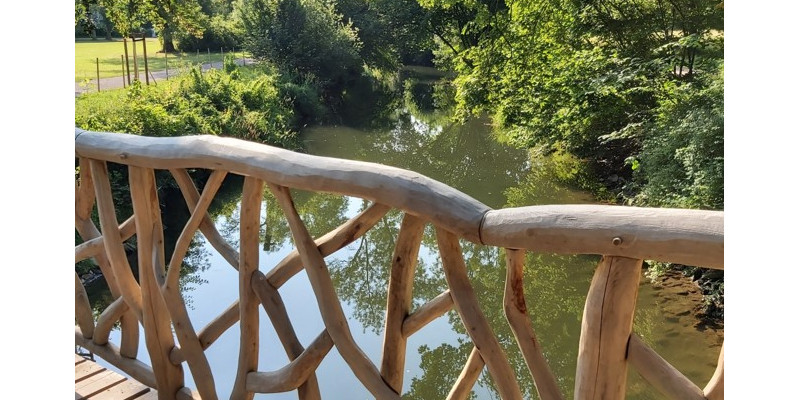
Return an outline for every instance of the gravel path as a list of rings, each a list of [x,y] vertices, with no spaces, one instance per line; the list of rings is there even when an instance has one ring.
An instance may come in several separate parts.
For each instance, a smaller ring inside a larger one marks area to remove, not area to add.
[[[150,71],[150,83],[153,84],[174,77],[179,71],[177,68],[168,70]],[[123,77],[119,77],[100,78],[100,90],[118,89],[123,87]],[[88,84],[83,84],[79,82],[75,82],[75,98],[84,93],[97,91],[97,79],[91,79]],[[221,62],[207,63],[202,64],[202,70],[205,71],[212,69],[222,69],[223,63]],[[253,59],[237,59],[236,62],[239,65],[255,63]],[[145,80],[144,71],[142,67],[140,70],[140,79],[143,83]],[[131,70],[131,75],[133,78],[133,73]],[[169,77],[167,74],[169,72]]]

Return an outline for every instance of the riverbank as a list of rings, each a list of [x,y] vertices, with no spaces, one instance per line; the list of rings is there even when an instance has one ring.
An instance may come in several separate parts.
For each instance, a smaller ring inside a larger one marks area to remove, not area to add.
[[[723,312],[724,304],[709,305],[709,289],[702,279],[694,279],[693,275],[686,275],[681,269],[670,269],[659,276],[649,280],[661,298],[665,299],[664,304],[665,311],[673,314],[675,318],[682,319],[691,317],[691,321],[685,321],[684,325],[691,325],[701,331],[709,330],[720,331],[724,330],[724,316]],[[682,299],[678,302],[674,302],[675,299]]]

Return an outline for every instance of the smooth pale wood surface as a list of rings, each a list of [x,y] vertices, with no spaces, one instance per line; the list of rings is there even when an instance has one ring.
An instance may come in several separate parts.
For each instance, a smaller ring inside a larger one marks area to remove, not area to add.
[[[194,168],[222,169],[238,174],[254,177],[283,186],[306,190],[351,195],[386,204],[429,219],[438,225],[447,227],[470,241],[479,241],[478,228],[483,215],[489,208],[476,200],[440,182],[411,171],[378,164],[307,155],[252,142],[214,136],[200,136],[161,138],[124,134],[86,131],[76,128],[75,151],[77,156],[160,169]]]
[[[252,275],[251,284],[262,305],[271,321],[272,325],[278,336],[290,361],[294,361],[297,358],[306,350],[302,345],[296,335],[284,304],[278,290],[271,285],[264,274],[259,271],[255,271]],[[298,392],[299,398],[303,400],[320,399],[321,397],[316,377],[312,370],[299,385]]]
[[[404,320],[402,327],[403,336],[408,337],[415,333],[420,329],[453,308],[453,300],[448,289],[428,302],[421,306]]]
[[[92,159],[90,163],[94,180],[98,214],[104,239],[105,253],[111,265],[112,270],[122,296],[139,321],[142,321],[142,295],[139,285],[134,277],[119,235],[119,225],[116,217],[106,164]]]
[[[104,245],[102,236],[85,241],[75,247],[75,261],[76,263],[87,258],[96,256],[104,250]],[[130,216],[119,228],[120,234],[120,240],[123,242],[130,238],[135,232],[135,226],[134,217]]]
[[[722,211],[652,209],[612,206],[539,206],[490,211],[488,207],[468,196],[439,182],[413,172],[376,164],[306,155],[235,139],[210,136],[159,138],[123,134],[85,131],[76,128],[76,156],[163,169],[194,168],[222,169],[295,188],[357,196],[402,209],[412,214],[426,218],[471,241],[511,248],[526,248],[530,250],[576,254],[606,254],[719,268],[723,268]],[[621,237],[623,241],[618,247],[612,244],[613,237]]]
[[[523,269],[525,257],[525,250],[506,249],[507,278],[505,283],[504,304],[504,311],[515,338],[520,348],[528,368],[534,381],[539,398],[544,400],[557,399],[564,399],[556,380],[545,358],[535,333],[528,313],[524,295],[523,283],[524,283]]]
[[[124,356],[120,353],[120,349],[111,343],[104,345],[96,345],[90,340],[83,338],[76,326],[75,333],[75,344],[84,348],[123,371],[132,378],[151,388],[156,388],[156,382],[152,367],[136,359],[129,358]],[[177,400],[199,400],[200,398],[198,394],[183,386],[176,394]]]
[[[125,357],[121,354],[119,349],[112,343],[108,343],[104,345],[96,345],[90,340],[84,339],[80,333],[80,330],[76,328],[75,333],[75,344],[88,350],[123,371],[134,379],[150,387],[156,387],[156,381],[151,367],[136,359]]]
[[[222,183],[226,174],[224,171],[213,171],[206,184],[204,191],[177,240],[173,251],[164,285],[160,289],[167,303],[167,309],[174,323],[173,325],[176,336],[181,346],[181,351],[187,362],[200,395],[205,399],[216,400],[217,396],[213,375],[209,364],[187,311],[185,303],[181,294],[179,282],[181,265],[195,233],[206,214],[208,207]],[[173,355],[170,351],[170,361]]]
[[[327,234],[314,241],[319,251],[325,258],[359,238],[375,225],[391,208],[374,202],[368,208]],[[304,268],[298,250],[294,249],[272,269],[266,275],[267,279],[273,287],[279,288],[292,277]]]
[[[125,308],[123,316],[116,318],[120,320],[121,334],[120,352],[128,358],[134,358],[138,355],[139,339],[139,321],[134,313],[130,310]],[[96,263],[100,268],[105,280],[114,299],[121,298],[121,293],[110,262],[104,251],[95,255],[94,259]],[[76,213],[75,227],[79,234],[83,240],[91,240],[102,236],[90,218],[80,219]],[[95,328],[94,339],[98,344],[98,332],[100,325],[99,319]],[[104,338],[100,336],[100,341],[107,342],[108,338],[107,333]]]
[[[261,207],[263,195],[264,182],[255,178],[246,177],[243,184],[240,216],[240,244],[239,283],[240,344],[237,372],[231,396],[231,400],[242,399],[252,400],[254,396],[253,392],[246,389],[247,374],[256,371],[258,367],[259,341],[259,319],[258,308],[260,303],[251,286],[251,277],[254,271],[258,270],[261,216]]]
[[[84,398],[88,398],[126,380],[126,378],[119,374],[105,369],[104,371],[93,376],[81,382],[76,382],[75,387],[76,399]]]
[[[543,205],[487,211],[481,229],[481,238],[484,244],[505,247],[563,254],[598,254],[681,263],[696,266],[723,269],[724,253],[724,212],[713,211],[597,205]],[[616,237],[622,240],[618,245],[613,244]]]
[[[523,399],[514,373],[509,364],[507,358],[487,320],[480,308],[475,294],[466,272],[466,267],[457,236],[441,228],[436,227],[436,236],[442,260],[446,280],[451,292],[455,307],[472,341],[479,350],[483,359],[497,387],[500,396],[504,399]]]
[[[239,303],[238,300],[233,303],[224,311],[197,333],[198,339],[203,349],[204,350],[211,346],[219,337],[239,320]],[[177,364],[186,360],[180,348],[176,347],[170,352],[170,359],[173,364]]]
[[[91,377],[105,370],[104,368],[95,363],[91,362],[84,362],[75,365],[75,382],[80,382]]]
[[[130,400],[135,399],[148,392],[152,389],[138,382],[126,380],[118,384],[113,386],[91,397],[91,400]],[[163,397],[164,399],[171,398],[175,398],[174,397]],[[160,400],[163,396],[159,396]]]
[[[485,365],[485,363],[481,357],[477,347],[473,347],[465,365],[451,390],[447,396],[447,400],[463,400],[467,399],[473,387]]]
[[[96,345],[103,345],[107,343],[109,339],[110,333],[113,328],[115,323],[122,318],[129,309],[122,297],[118,297],[101,313],[97,320],[97,322],[92,340]],[[137,321],[136,331],[138,336],[138,323]]]
[[[400,397],[382,378],[379,372],[366,355],[356,344],[352,336],[344,313],[342,309],[326,264],[316,245],[299,216],[296,210],[288,188],[276,186],[270,183],[270,188],[284,212],[316,298],[319,309],[324,323],[339,352],[356,376],[373,395],[381,399],[399,399]]]
[[[594,274],[586,301],[582,320],[575,385],[575,399],[596,399],[619,400],[624,399],[626,386],[627,371],[626,350],[632,327],[641,272],[642,260],[619,257],[603,256]]]
[[[333,342],[327,330],[318,335],[309,347],[305,350],[288,365],[276,371],[268,372],[252,372],[247,375],[247,390],[260,393],[267,393],[284,392],[298,388],[310,378],[321,362],[333,346]]]
[[[687,378],[676,369],[651,348],[644,343],[638,335],[632,333],[629,340],[628,347],[628,360],[631,364],[643,378],[656,388],[660,393],[673,400],[704,400],[705,397],[703,393],[692,381]]]
[[[216,228],[207,212],[200,225],[200,230],[211,245],[234,269],[238,269],[239,263],[239,253],[228,243],[225,240]],[[189,209],[194,211],[200,198],[200,194],[187,171],[183,169],[171,169],[170,172],[176,181]]]
[[[709,382],[704,389],[703,392],[705,396],[708,400],[724,400],[724,343],[723,343],[718,360],[717,368]]]
[[[84,337],[88,339],[91,339],[94,333],[94,322],[93,315],[86,291],[76,272],[75,274],[75,317]]]
[[[95,200],[95,196],[92,177],[88,159],[81,157],[79,160],[79,166],[80,170],[79,177],[79,182],[75,181],[75,201],[76,219],[89,219]]]
[[[159,202],[153,169],[129,167],[129,177],[131,196],[136,224],[137,254],[142,303],[142,323],[145,333],[145,342],[154,372],[160,399],[173,399],[178,390],[184,386],[184,376],[182,367],[169,362],[169,354],[174,345],[172,326],[166,303],[160,291],[160,281],[163,281],[163,232]]]
[[[403,323],[410,311],[412,303],[412,292],[415,270],[417,263],[419,250],[425,226],[425,220],[406,214],[403,218],[392,258],[391,269],[388,288],[381,371],[384,380],[398,393],[402,393],[406,351],[406,337],[402,332]]]

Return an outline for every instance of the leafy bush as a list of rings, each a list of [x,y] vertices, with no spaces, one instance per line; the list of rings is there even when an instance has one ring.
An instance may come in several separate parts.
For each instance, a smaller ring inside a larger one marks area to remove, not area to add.
[[[278,87],[276,75],[262,72],[242,72],[230,62],[225,72],[213,70],[203,73],[196,67],[178,78],[158,85],[143,86],[138,81],[126,90],[104,92],[82,96],[76,100],[75,126],[90,130],[122,132],[152,136],[175,136],[201,134],[228,136],[267,143],[288,148],[299,148],[299,142],[295,130],[292,105]]]
[[[281,0],[277,1],[255,0],[242,3],[242,18],[245,28],[245,46],[255,58],[269,60],[277,64],[280,69],[297,77],[301,81],[308,78],[316,80],[325,94],[337,94],[356,78],[361,73],[362,63],[358,51],[360,44],[353,26],[341,22],[341,17],[335,11],[331,3],[321,0]]]
[[[214,15],[208,22],[201,37],[196,37],[187,33],[176,33],[177,45],[178,50],[185,52],[193,52],[197,50],[204,51],[208,49],[216,51],[223,47],[226,51],[236,48],[241,49],[241,44],[243,39],[244,33],[240,20],[222,15]]]
[[[660,97],[654,121],[646,130],[642,151],[638,158],[637,172],[642,183],[641,191],[634,199],[634,203],[647,205],[691,208],[724,209],[724,112],[723,71],[721,67],[716,73],[706,74],[693,81],[681,85],[671,82],[665,85]]]

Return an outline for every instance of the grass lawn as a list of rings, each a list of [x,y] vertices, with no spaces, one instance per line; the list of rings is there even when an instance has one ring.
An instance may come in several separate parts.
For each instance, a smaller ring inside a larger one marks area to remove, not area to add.
[[[80,82],[86,79],[95,79],[97,75],[97,60],[99,57],[100,78],[121,76],[123,63],[120,56],[125,54],[122,38],[109,41],[98,37],[98,40],[80,39],[75,39],[75,81]],[[164,53],[158,53],[163,49],[157,38],[148,38],[146,43],[148,59],[148,68],[153,71],[164,70],[168,64],[170,70],[177,69],[181,66],[188,63],[195,64],[222,61],[222,55],[219,49],[211,49],[210,55],[206,52],[168,54],[165,60]],[[141,42],[137,42],[137,61],[142,79],[144,72],[144,60]],[[128,41],[128,53],[131,77],[134,73],[132,42]],[[241,57],[242,51],[237,49],[237,57]],[[230,49],[225,49],[227,55]]]

